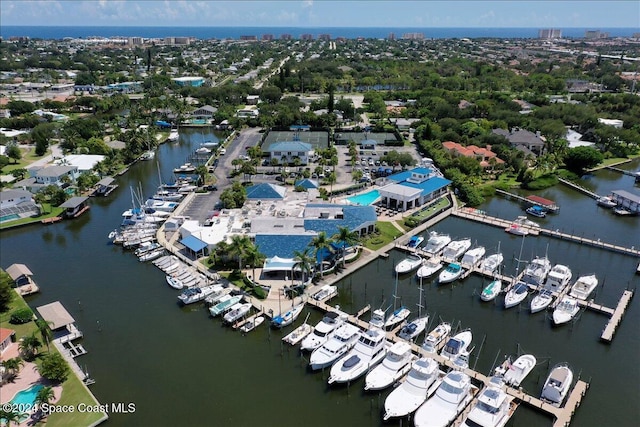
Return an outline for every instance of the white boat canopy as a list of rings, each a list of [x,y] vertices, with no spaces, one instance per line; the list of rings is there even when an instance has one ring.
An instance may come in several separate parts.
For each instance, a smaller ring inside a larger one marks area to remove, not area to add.
[[[296,259],[288,258],[281,258],[277,256],[265,259],[263,267],[263,272],[276,271],[291,271],[297,263]]]

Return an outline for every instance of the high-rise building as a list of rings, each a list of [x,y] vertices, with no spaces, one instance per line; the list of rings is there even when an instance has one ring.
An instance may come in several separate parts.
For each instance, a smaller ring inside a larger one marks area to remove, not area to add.
[[[293,38],[291,34],[284,33],[286,34],[281,34],[280,37],[281,40],[292,40],[292,38]]]
[[[247,41],[257,41],[257,36],[253,35],[241,35],[240,38],[240,40]]]
[[[424,34],[422,33],[415,32],[411,33],[405,33],[402,35],[402,39],[409,40],[424,40]]]
[[[391,32],[393,33],[389,33],[388,38],[388,40],[395,41],[396,39],[395,33]]]
[[[327,41],[331,40],[331,35],[329,34],[320,34],[318,37],[319,40]]]
[[[538,38],[543,39],[555,39],[562,38],[562,30],[560,29],[540,29],[538,33]]]
[[[262,37],[262,41],[272,41],[274,38],[273,34],[263,34]]]
[[[305,33],[300,36],[300,39],[303,40],[309,41],[313,40],[313,35],[311,34]]]

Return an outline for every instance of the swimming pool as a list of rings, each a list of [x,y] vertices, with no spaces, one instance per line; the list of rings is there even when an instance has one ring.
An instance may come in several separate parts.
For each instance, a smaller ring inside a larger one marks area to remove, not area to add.
[[[366,206],[370,205],[376,202],[380,197],[379,190],[374,190],[355,196],[346,199],[353,204],[357,205]]]
[[[15,214],[11,214],[7,215],[0,217],[0,222],[11,221],[9,220],[19,219],[20,217],[19,215]]]
[[[21,408],[20,411],[21,412],[20,416],[21,422],[29,416],[29,412],[22,412],[23,410],[34,409],[36,398],[38,393],[44,386],[40,384],[36,384],[31,387],[20,391],[15,395],[11,401],[11,404],[15,405],[17,408]]]

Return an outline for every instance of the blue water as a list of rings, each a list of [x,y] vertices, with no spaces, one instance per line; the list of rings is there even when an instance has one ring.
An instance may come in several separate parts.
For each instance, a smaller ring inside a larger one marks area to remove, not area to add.
[[[66,37],[79,38],[84,38],[92,36],[115,37],[131,37],[136,36],[148,38],[173,37],[194,37],[198,39],[217,39],[230,38],[237,39],[244,35],[253,35],[260,37],[264,34],[271,34],[277,39],[283,34],[290,34],[293,38],[298,38],[303,34],[312,34],[315,38],[320,34],[330,34],[332,38],[343,37],[351,39],[360,37],[369,38],[387,38],[391,32],[397,37],[401,37],[403,33],[410,33],[414,32],[423,33],[426,38],[538,38],[538,28],[458,28],[398,27],[272,27],[183,27],[97,26],[76,27],[72,26],[17,26],[1,25],[0,34],[3,38],[26,36],[33,38],[52,39],[61,39]],[[638,28],[602,28],[601,31],[607,32],[612,36],[631,36],[634,32],[638,32]],[[571,38],[583,38],[587,28],[562,28],[563,36]]]
[[[358,205],[364,206],[368,206],[374,203],[380,196],[378,190],[372,190],[372,191],[348,198],[347,200],[352,203]]]

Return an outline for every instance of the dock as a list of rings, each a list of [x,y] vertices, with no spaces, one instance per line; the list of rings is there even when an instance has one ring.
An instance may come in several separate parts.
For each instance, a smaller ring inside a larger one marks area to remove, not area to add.
[[[600,338],[604,341],[611,342],[616,331],[616,330],[620,323],[628,305],[630,301],[633,296],[634,292],[629,290],[625,290],[618,304],[609,321],[605,327]]]
[[[519,201],[525,204],[543,207],[545,209],[553,213],[557,213],[559,211],[559,207],[552,201],[536,196],[531,196],[525,197],[499,189],[496,189],[496,194],[500,194],[508,199],[514,199]]]
[[[636,181],[640,181],[640,171],[633,172],[631,171],[625,170],[612,166],[606,166],[605,169],[606,169],[618,172],[623,174],[626,175],[634,177]]]
[[[559,177],[559,182],[560,182],[596,200],[601,197],[599,195],[591,191],[586,188],[571,181]]]
[[[63,218],[59,216],[56,216],[47,218],[41,220],[41,223],[47,225],[45,224],[50,224],[58,222],[62,220]]]
[[[475,210],[470,210],[462,208],[462,209],[453,210],[451,214],[458,217],[505,229],[511,226],[515,222],[487,215]],[[531,227],[524,224],[520,224],[520,227],[526,229],[529,235],[536,236],[540,234],[540,229],[536,227]]]

